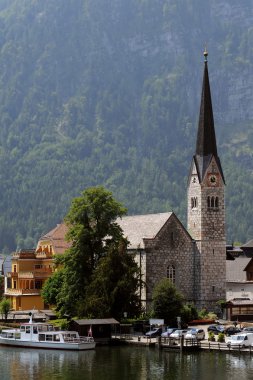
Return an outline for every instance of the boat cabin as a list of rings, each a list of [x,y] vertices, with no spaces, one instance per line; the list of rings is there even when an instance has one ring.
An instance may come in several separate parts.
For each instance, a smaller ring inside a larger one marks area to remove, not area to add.
[[[78,332],[72,331],[61,331],[55,330],[53,325],[47,324],[31,323],[33,324],[27,323],[21,324],[21,325],[19,330],[11,329],[13,330],[3,330],[1,336],[11,339],[20,339],[24,341],[45,342],[72,342],[76,341],[80,339]]]

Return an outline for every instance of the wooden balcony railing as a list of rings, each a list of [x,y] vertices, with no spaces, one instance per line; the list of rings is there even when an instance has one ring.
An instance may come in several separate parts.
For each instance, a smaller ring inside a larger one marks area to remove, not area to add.
[[[32,270],[34,271],[30,271],[12,272],[8,272],[7,275],[8,278],[32,279],[41,278],[45,278],[49,277],[52,273],[53,272],[52,268],[39,268],[37,269]]]
[[[15,296],[22,295],[40,295],[41,291],[40,289],[19,289],[7,288],[5,291],[5,295],[17,295]]]

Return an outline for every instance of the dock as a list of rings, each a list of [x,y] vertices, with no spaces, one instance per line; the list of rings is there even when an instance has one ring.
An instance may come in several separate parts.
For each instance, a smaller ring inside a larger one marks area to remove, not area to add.
[[[174,339],[157,337],[158,338],[151,338],[144,335],[139,335],[141,336],[126,334],[122,334],[113,337],[113,341],[118,341],[118,344],[125,344],[139,346],[154,348],[166,351],[178,353],[181,352],[195,352],[203,350],[204,351],[218,351],[226,353],[237,353],[253,355],[253,346],[246,347],[238,346],[235,350],[235,348],[228,347],[226,342],[216,342],[205,340],[198,341],[194,340],[180,341],[175,341]]]

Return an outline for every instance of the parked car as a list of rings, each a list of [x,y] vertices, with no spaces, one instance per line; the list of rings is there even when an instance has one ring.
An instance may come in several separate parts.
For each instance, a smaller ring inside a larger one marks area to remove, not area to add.
[[[234,326],[230,326],[224,329],[226,330],[224,331],[227,336],[229,336],[237,334],[241,332],[241,329],[237,327]],[[253,330],[252,331],[253,333]]]
[[[176,339],[180,339],[181,337],[186,335],[188,331],[187,329],[183,330],[178,329],[176,330],[175,331],[171,333],[170,337]]]
[[[153,338],[151,337],[156,337],[161,336],[162,332],[162,328],[154,328],[152,329],[145,334],[148,337]]]
[[[224,326],[220,325],[210,325],[207,329],[208,332],[212,332],[216,335],[218,335],[220,333],[224,333],[225,329],[224,330]]]
[[[253,327],[245,327],[245,329],[244,327],[242,331],[245,332],[253,332]]]
[[[227,342],[227,346],[232,348],[247,347],[252,346],[253,342],[253,333],[244,332],[244,333],[237,334],[232,336],[231,337]]]
[[[169,337],[173,332],[177,330],[177,328],[167,328],[167,330],[160,335],[163,337]]]
[[[187,332],[185,336],[185,339],[188,340],[188,339],[201,340],[205,339],[205,331],[203,329],[193,328]]]

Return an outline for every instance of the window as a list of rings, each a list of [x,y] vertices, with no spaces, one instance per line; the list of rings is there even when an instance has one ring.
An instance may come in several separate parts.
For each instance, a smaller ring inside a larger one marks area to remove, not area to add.
[[[191,206],[192,210],[193,208],[197,208],[198,206],[198,198],[196,197],[192,197],[191,200]]]
[[[11,278],[7,278],[7,288],[11,288],[12,286],[12,282]]]
[[[173,265],[169,265],[167,268],[167,278],[172,282],[170,283],[175,284],[175,266]]]
[[[45,334],[39,334],[39,341],[45,341]]]
[[[215,208],[217,209],[219,206],[219,199],[218,197],[210,196],[212,197],[208,196],[207,199],[207,207],[210,208],[214,209]]]
[[[42,281],[40,280],[36,280],[35,283],[35,289],[41,289],[42,287]]]

